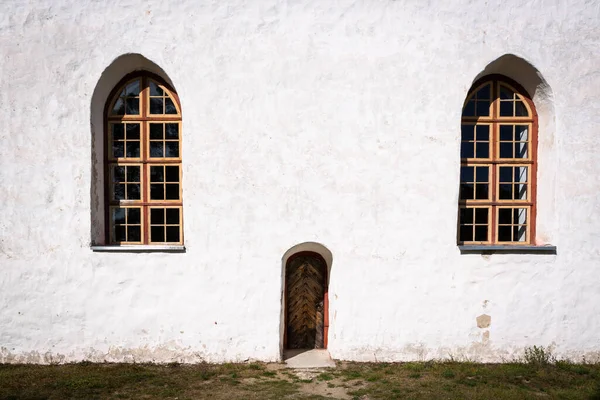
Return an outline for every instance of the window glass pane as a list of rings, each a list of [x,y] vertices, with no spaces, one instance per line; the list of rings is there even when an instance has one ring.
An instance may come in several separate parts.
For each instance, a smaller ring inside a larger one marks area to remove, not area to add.
[[[460,177],[461,182],[473,182],[474,180],[474,167],[470,166],[461,166],[461,170]]]
[[[528,147],[526,142],[515,142],[515,158],[522,158],[526,159],[528,156]]]
[[[500,208],[498,211],[499,220],[498,223],[501,224],[511,224],[512,222],[512,210],[507,208]]]
[[[513,240],[518,242],[522,242],[526,241],[526,226],[516,226],[514,227],[513,228]]]
[[[140,180],[140,167],[136,166],[127,166],[127,181],[130,182],[139,182]]]
[[[528,178],[528,167],[527,167],[521,166],[523,167],[515,167],[514,170],[514,182],[527,182]]]
[[[150,98],[150,114],[163,114],[163,98]]]
[[[125,167],[121,166],[116,166],[114,167],[113,168],[113,182],[121,182],[125,181]]]
[[[499,187],[499,199],[504,200],[511,200],[512,198],[512,185],[510,184],[500,184]]]
[[[514,210],[513,223],[516,224],[525,224],[527,223],[526,219],[527,213],[527,209],[523,208],[515,208]]]
[[[478,224],[487,224],[488,222],[488,215],[489,213],[487,208],[476,208],[475,211],[475,222]]]
[[[519,141],[527,141],[528,139],[528,132],[529,126],[527,125],[517,125],[515,126],[516,140]]]
[[[138,184],[128,184],[127,187],[127,199],[130,200],[140,200],[140,185]]]
[[[477,92],[477,99],[480,100],[486,100],[484,99],[490,100],[491,98],[491,84],[488,84],[484,86]]]
[[[179,224],[179,209],[175,208],[167,208],[166,211],[166,223],[169,224]]]
[[[467,242],[469,241],[473,241],[473,226],[471,225],[462,225],[464,226],[460,226],[459,239],[459,241]]]
[[[114,200],[124,200],[125,198],[125,185],[123,184],[115,184],[114,187]]]
[[[513,142],[500,142],[499,148],[500,154],[500,158],[513,158]]]
[[[153,140],[159,139],[163,140],[163,124],[159,124],[151,123],[150,126],[150,139],[155,139]]]
[[[519,100],[515,102],[515,115],[518,116],[528,116],[528,112],[527,109],[522,101]]]
[[[476,170],[476,177],[477,182],[487,182],[490,180],[488,179],[489,173],[489,167],[477,167]]]
[[[513,168],[511,167],[500,167],[499,170],[499,181],[502,182],[512,182],[513,180]]]
[[[113,208],[113,220],[114,224],[125,224],[125,209],[121,208]]]
[[[500,140],[503,141],[512,141],[514,140],[513,133],[513,126],[511,125],[500,125],[499,132],[500,130]]]
[[[165,114],[177,114],[177,111],[175,106],[173,102],[169,97],[165,98]]]
[[[113,157],[116,158],[120,158],[124,157],[124,149],[125,145],[124,142],[113,142]]]
[[[172,123],[169,123],[165,124],[165,138],[168,139],[178,139],[179,135],[178,132],[179,128],[179,124]]]
[[[112,114],[117,115],[123,115],[125,111],[125,108],[124,101],[122,98],[118,98],[115,103],[113,107]]]
[[[179,182],[179,167],[177,166],[167,166],[166,168],[165,166],[166,174],[166,182]]]
[[[474,135],[475,125],[462,125],[461,128],[461,140],[464,141],[470,141],[474,140]]]
[[[150,169],[150,181],[153,182],[164,182],[164,167],[162,166],[151,166]]]
[[[152,225],[150,235],[151,233],[151,241],[154,242],[163,242],[165,241],[164,228],[162,225],[160,226],[153,226]]]
[[[163,96],[163,91],[158,84],[153,81],[150,81],[150,96]]]
[[[461,145],[461,158],[473,158],[474,156],[474,142],[462,142]]]
[[[507,116],[513,116],[513,102],[509,101],[501,101],[500,104],[500,116],[506,117]]]
[[[168,157],[175,158],[179,157],[179,143],[176,141],[169,141],[165,142],[165,157]]]
[[[460,185],[460,199],[463,200],[467,200],[474,199],[474,185],[472,184],[464,184],[464,183]]]
[[[127,223],[130,224],[140,224],[141,220],[141,213],[140,208],[127,208]]]
[[[477,116],[489,116],[489,114],[490,102],[486,101],[477,101],[477,108],[476,113],[477,111]]]
[[[489,142],[477,142],[476,149],[476,158],[489,158]]]
[[[482,226],[475,226],[475,241],[487,241],[488,239],[488,227],[484,225]]]
[[[476,137],[477,141],[489,141],[489,125],[477,125],[476,128]]]
[[[113,140],[124,140],[125,137],[124,132],[124,125],[122,124],[113,124],[112,127],[112,134]]]
[[[126,139],[129,140],[139,140],[140,138],[140,124],[134,124],[128,123],[126,127],[127,130],[126,135]]]
[[[164,155],[163,142],[161,141],[151,141],[150,144],[150,157],[156,158],[157,157],[163,157]]]
[[[527,185],[525,184],[516,184],[514,185],[514,189],[515,199],[518,200],[526,200],[527,198]]]
[[[151,224],[164,224],[164,209],[152,208],[150,211],[151,213],[150,218]]]
[[[135,80],[127,85],[125,89],[125,96],[131,97],[135,97],[139,96],[140,90],[140,82],[139,80]]]
[[[500,99],[513,99],[514,97],[514,92],[508,88],[502,85],[500,85]]]
[[[126,114],[131,115],[138,115],[139,113],[139,98],[126,98]]]
[[[177,226],[167,226],[166,229],[166,242],[179,242],[180,240],[179,227]]]
[[[474,100],[470,100],[464,105],[462,116],[466,117],[470,117],[475,116],[475,102]]]
[[[461,208],[459,212],[460,212],[459,218],[460,224],[472,224],[473,222],[473,209],[469,208]]]
[[[498,241],[503,242],[508,242],[512,241],[511,234],[512,227],[510,226],[499,226],[498,229]]]
[[[179,199],[179,184],[166,184],[166,199],[169,200],[175,200]]]
[[[139,141],[127,141],[126,144],[126,157],[131,158],[139,158],[140,154],[140,145]]]
[[[127,227],[128,233],[128,241],[133,242],[140,242],[141,240],[141,227],[139,226],[129,226]]]
[[[163,184],[151,184],[150,187],[150,196],[151,200],[163,200],[165,199],[164,194],[164,188]]]
[[[488,184],[477,184],[476,187],[476,199],[481,200],[487,199],[489,198],[488,191]]]
[[[126,240],[126,227],[122,225],[120,225],[114,227],[115,237],[115,241],[120,242],[125,242]]]

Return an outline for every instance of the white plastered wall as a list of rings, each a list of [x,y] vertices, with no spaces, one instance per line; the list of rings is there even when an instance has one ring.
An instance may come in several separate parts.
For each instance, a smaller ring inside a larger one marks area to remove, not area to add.
[[[331,251],[329,351],[337,359],[391,361],[454,357],[482,361],[503,361],[519,356],[527,345],[552,346],[558,357],[597,359],[600,351],[599,312],[600,174],[597,160],[600,153],[599,9],[591,3],[558,1],[535,5],[519,0],[488,4],[478,1],[237,1],[126,1],[113,3],[62,0],[4,4],[0,19],[0,111],[0,210],[0,362],[111,361],[274,361],[280,358],[282,257],[294,244],[320,242]],[[540,111],[540,149],[538,241],[558,246],[558,255],[522,254],[461,255],[455,243],[459,169],[460,110],[471,83],[483,72],[501,72],[520,80],[503,56],[537,70],[542,86],[528,87]],[[183,106],[183,183],[186,253],[94,253],[89,243],[101,243],[101,182],[96,155],[102,129],[97,110],[120,77],[138,68],[148,68],[172,81]],[[489,327],[477,327],[482,314],[492,318]]]

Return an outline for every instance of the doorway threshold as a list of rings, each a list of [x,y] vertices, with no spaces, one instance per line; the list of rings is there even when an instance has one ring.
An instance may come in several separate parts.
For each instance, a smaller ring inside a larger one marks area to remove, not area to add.
[[[283,358],[287,368],[301,369],[316,368],[333,368],[336,366],[327,349],[289,349],[284,351]]]

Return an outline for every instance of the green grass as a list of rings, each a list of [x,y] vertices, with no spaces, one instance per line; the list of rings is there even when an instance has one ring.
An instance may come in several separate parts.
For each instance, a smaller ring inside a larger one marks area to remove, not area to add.
[[[215,400],[240,398],[249,399],[331,399],[331,390],[342,391],[350,398],[387,399],[403,398],[418,399],[444,398],[493,399],[523,399],[539,397],[553,399],[600,399],[600,364],[577,364],[561,361],[547,363],[541,354],[531,363],[485,364],[442,362],[382,364],[360,363],[339,363],[337,368],[318,373],[311,379],[301,379],[292,371],[261,363],[212,365],[208,364],[189,365],[174,363],[165,365],[143,364],[97,364],[87,363],[45,366],[33,365],[0,365],[0,400],[17,399],[176,399],[208,399]]]

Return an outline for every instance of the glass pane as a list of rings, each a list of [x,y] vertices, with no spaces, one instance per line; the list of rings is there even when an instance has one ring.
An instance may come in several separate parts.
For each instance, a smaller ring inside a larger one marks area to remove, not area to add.
[[[128,208],[127,216],[127,220],[128,224],[140,224],[141,222],[141,212],[139,208]]]
[[[475,241],[487,241],[488,239],[488,227],[486,226],[475,226]]]
[[[128,184],[127,187],[127,199],[130,200],[140,200],[140,185],[138,184]]]
[[[131,142],[132,141],[127,141],[126,144],[126,157],[131,158],[139,158],[140,154],[140,145],[139,141],[135,141]]]
[[[510,226],[499,226],[498,229],[498,241],[503,242],[508,242],[512,241],[511,238],[511,231],[512,227]]]
[[[489,141],[489,125],[477,125],[476,130],[476,137],[477,141]]]
[[[460,179],[461,182],[473,182],[474,180],[474,167],[470,166],[461,166],[461,170]]]
[[[514,208],[513,223],[516,224],[526,224],[527,209],[523,208],[516,208],[515,210]]]
[[[489,158],[489,142],[477,142],[476,147],[476,158]]]
[[[139,113],[139,98],[126,98],[126,114],[131,115],[138,115]]]
[[[504,117],[509,116],[513,116],[513,102],[509,101],[501,101],[500,104],[500,116]]]
[[[477,98],[480,99],[485,99],[490,100],[491,98],[491,85],[489,84],[481,88],[477,93]]]
[[[115,166],[113,169],[113,182],[121,182],[125,181],[125,167],[121,166]]]
[[[157,139],[163,139],[163,124],[157,124],[151,123],[150,126],[150,139],[156,140]]]
[[[523,182],[521,183],[527,182],[528,174],[528,167],[515,167],[514,170],[514,182]]]
[[[474,142],[462,142],[461,145],[461,158],[473,158],[474,156]]]
[[[503,141],[510,141],[514,140],[513,135],[513,126],[511,125],[500,125],[500,140]]]
[[[459,239],[459,241],[464,242],[469,241],[473,241],[473,229],[472,225],[467,225],[465,226],[460,226]]]
[[[513,158],[513,142],[500,142],[500,148],[499,146],[500,154],[500,158]]]
[[[476,170],[476,181],[479,182],[489,182],[488,178],[489,174],[489,168],[487,167],[477,167]]]
[[[528,147],[526,142],[515,142],[514,146],[515,148],[515,158],[525,158],[525,160],[528,156],[527,147]]]
[[[153,81],[150,81],[150,96],[163,96],[163,91],[161,87]]]
[[[167,166],[166,168],[165,166],[166,174],[166,182],[179,182],[179,167],[177,166]]]
[[[115,235],[115,241],[119,242],[123,242],[126,241],[126,227],[121,225],[122,226],[116,226],[114,227]]]
[[[524,142],[528,140],[528,130],[529,126],[527,125],[517,125],[515,126],[516,140],[518,141],[522,141]]]
[[[112,127],[112,132],[113,140],[123,140],[124,138],[124,125],[122,124],[113,124]]]
[[[516,226],[514,227],[513,228],[513,235],[514,241],[522,242],[526,241],[526,226]]]
[[[481,200],[488,199],[488,184],[477,184],[476,187],[476,199]]]
[[[163,142],[161,141],[151,141],[150,144],[150,157],[164,157],[164,153]]]
[[[169,123],[165,124],[165,138],[168,139],[178,139],[179,137],[178,131],[179,129],[179,124],[172,123]]]
[[[169,141],[165,142],[166,147],[165,150],[165,157],[172,157],[174,158],[179,157],[179,143],[176,141]]]
[[[123,184],[115,184],[114,187],[114,200],[124,200],[125,198],[125,185]]]
[[[163,98],[150,98],[150,114],[163,114]]]
[[[139,96],[140,90],[140,84],[139,79],[128,84],[125,89],[125,96]]]
[[[166,199],[169,200],[175,200],[179,199],[179,184],[166,184]]]
[[[124,146],[125,148],[124,142],[113,142],[113,157],[115,158],[119,158],[124,157]]]
[[[151,213],[150,218],[151,224],[160,224],[160,225],[164,224],[164,209],[156,209],[154,208],[150,210]]]
[[[500,208],[499,211],[499,219],[498,223],[501,224],[512,224],[512,209],[504,208]]]
[[[472,184],[461,184],[460,187],[460,199],[463,200],[467,200],[474,199],[474,185]]]
[[[499,170],[499,181],[502,182],[512,182],[513,180],[513,168],[511,167],[500,167]]]
[[[164,227],[162,226],[152,226],[151,229],[151,239],[149,239],[153,242],[163,242],[165,241],[164,232]]]
[[[169,242],[178,242],[180,241],[179,228],[178,226],[167,226],[166,229],[166,241]]]
[[[522,101],[521,102],[520,100],[515,102],[515,115],[518,116],[528,116],[528,113],[527,109]]]
[[[123,115],[125,110],[123,98],[118,98],[115,103],[113,107],[112,114],[117,115]]]
[[[489,114],[490,102],[486,101],[477,101],[477,116],[489,116]]]
[[[163,200],[165,199],[164,194],[164,188],[163,184],[151,184],[150,187],[150,198],[153,200]]]
[[[127,132],[126,139],[129,140],[139,140],[140,138],[140,125],[138,124],[127,124]]]
[[[500,88],[500,99],[512,99],[514,98],[514,94],[513,91],[506,87],[501,85]]]
[[[165,101],[165,114],[177,114],[177,111],[175,106],[173,102],[170,98],[166,98]]]
[[[114,208],[113,211],[113,220],[114,224],[125,224],[125,209],[121,208]]]
[[[127,169],[127,181],[130,182],[140,182],[140,167],[136,166],[128,166]]]
[[[166,223],[169,224],[179,224],[179,209],[173,208],[169,208],[167,209],[166,210]]]
[[[162,166],[151,166],[150,169],[150,181],[153,182],[164,182],[164,177],[163,175],[164,171],[164,167]]]
[[[141,241],[141,227],[139,226],[129,226],[127,227],[128,233],[128,241],[133,242],[137,242]]]
[[[475,125],[462,125],[461,128],[461,140],[464,141],[470,141],[474,140],[474,133]]]
[[[462,116],[465,117],[470,117],[475,116],[475,101],[473,100],[469,100],[464,107],[463,110]]]
[[[460,224],[472,224],[473,222],[473,209],[467,208],[461,208],[460,210],[460,214],[459,218]]]
[[[500,184],[499,187],[499,199],[504,200],[512,200],[512,185],[510,184]]]
[[[478,224],[487,224],[488,222],[488,215],[489,213],[487,208],[476,208],[475,211],[475,222]]]
[[[527,185],[525,184],[515,184],[514,187],[514,192],[516,196],[515,199],[522,200],[526,200],[527,198]]]

